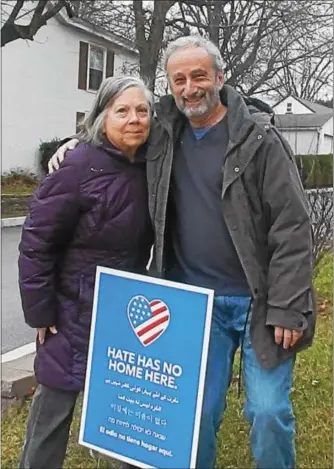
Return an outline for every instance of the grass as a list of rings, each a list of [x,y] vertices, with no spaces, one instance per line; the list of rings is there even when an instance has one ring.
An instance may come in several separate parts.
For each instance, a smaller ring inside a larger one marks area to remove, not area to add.
[[[4,195],[10,195],[14,196],[25,195],[30,195],[35,190],[39,183],[38,179],[36,175],[25,170],[17,168],[17,170],[13,170],[8,173],[1,175],[1,193]]]
[[[2,186],[1,190],[1,194],[3,195],[16,197],[19,196],[27,196],[31,195],[37,186],[37,184],[34,186],[30,186],[26,185],[16,186],[7,185]]]
[[[28,211],[28,202],[29,198],[37,187],[39,183],[36,177],[23,171],[14,172],[14,171],[6,175],[1,175],[1,218],[6,218],[26,216]]]
[[[296,363],[294,384],[292,396],[297,422],[296,440],[297,458],[297,468],[302,469],[327,469],[332,468],[332,418],[332,316],[331,312],[332,294],[332,258],[330,253],[323,262],[320,273],[315,283],[319,299],[328,301],[325,308],[318,317],[316,336],[312,347],[298,355]],[[242,416],[243,397],[238,400],[236,382],[230,388],[228,399],[228,405],[223,423],[218,438],[218,450],[217,467],[240,469],[255,467],[252,461],[248,445],[248,427]],[[20,410],[12,409],[2,424],[2,468],[7,469],[18,468],[18,461],[24,436],[29,403],[28,399]],[[71,432],[67,455],[64,468],[69,469],[111,468],[118,467],[118,462],[101,459],[95,460],[89,455],[87,450],[77,444],[79,428],[80,406],[80,401],[77,406]]]
[[[314,283],[317,295],[317,299],[319,303],[325,303],[332,306],[333,294],[333,260],[332,253],[328,253],[321,261],[319,267],[319,275],[315,278]]]

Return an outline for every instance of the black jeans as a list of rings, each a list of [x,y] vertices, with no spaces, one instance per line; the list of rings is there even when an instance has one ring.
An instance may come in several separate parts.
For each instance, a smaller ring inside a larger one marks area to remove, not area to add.
[[[64,461],[69,437],[69,432],[73,417],[73,413],[78,393],[49,388],[43,385],[38,385],[34,395],[29,414],[25,441],[19,467],[21,469],[61,469]]]
[[[75,405],[79,393],[50,388],[43,385],[38,385],[33,398],[29,413],[27,427],[26,436],[19,466],[19,469],[61,469],[64,462]],[[137,469],[136,467],[126,463],[121,463],[120,469]]]

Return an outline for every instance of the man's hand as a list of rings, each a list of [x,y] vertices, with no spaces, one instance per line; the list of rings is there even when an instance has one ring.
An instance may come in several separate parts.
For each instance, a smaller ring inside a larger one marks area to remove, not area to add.
[[[37,329],[38,333],[38,339],[41,345],[44,343],[45,339],[45,337],[47,329],[53,334],[57,334],[57,330],[55,326],[52,326],[48,328],[39,328]]]
[[[284,349],[288,349],[289,347],[293,347],[302,336],[303,335],[303,331],[298,331],[286,329],[279,327],[275,327],[275,341],[277,345],[282,344]]]
[[[67,150],[72,150],[76,147],[79,142],[79,140],[75,138],[74,138],[62,145],[51,158],[48,163],[48,167],[49,173],[50,175],[54,170],[58,170],[59,168],[60,163],[64,160],[65,154]]]

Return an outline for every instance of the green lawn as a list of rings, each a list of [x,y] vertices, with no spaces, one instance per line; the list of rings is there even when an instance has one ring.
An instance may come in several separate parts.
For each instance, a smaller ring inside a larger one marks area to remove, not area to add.
[[[328,300],[328,304],[318,318],[316,337],[313,346],[298,356],[296,364],[294,386],[292,395],[297,421],[296,443],[297,451],[297,467],[301,469],[327,469],[332,468],[332,367],[332,266],[331,255],[328,255],[323,264],[320,274],[315,283],[318,291],[319,298]],[[242,417],[242,410],[243,398],[237,399],[237,387],[235,382],[231,387],[228,398],[228,406],[219,436],[219,447],[217,467],[241,469],[254,467],[251,458],[248,446],[248,427]],[[6,469],[16,468],[24,435],[29,403],[28,399],[20,410],[12,410],[4,421],[2,427],[2,467]],[[86,449],[81,447],[77,443],[79,427],[80,403],[78,404],[71,432],[67,458],[65,464],[65,469],[80,469],[117,467],[119,463],[103,460],[95,460],[90,457]]]
[[[315,287],[317,295],[317,299],[319,303],[328,303],[328,306],[332,304],[333,296],[333,260],[332,253],[328,253],[322,260],[319,265],[319,273],[314,282]]]

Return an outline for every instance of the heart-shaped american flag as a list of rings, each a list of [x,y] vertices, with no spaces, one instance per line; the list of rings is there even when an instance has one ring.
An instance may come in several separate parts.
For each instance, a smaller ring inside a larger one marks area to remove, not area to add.
[[[128,318],[133,330],[137,337],[144,346],[147,346],[151,344],[161,336],[166,330],[170,321],[170,312],[168,306],[161,300],[157,299],[149,301],[143,296],[139,295],[132,298],[129,302],[127,310]]]

